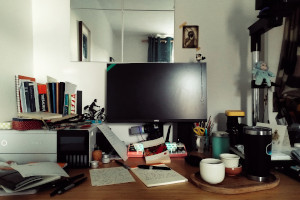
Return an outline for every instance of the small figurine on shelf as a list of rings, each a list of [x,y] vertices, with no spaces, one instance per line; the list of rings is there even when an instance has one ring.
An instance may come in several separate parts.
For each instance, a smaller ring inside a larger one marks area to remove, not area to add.
[[[201,55],[203,54],[196,54],[196,58],[197,62],[202,62],[200,61],[207,59],[203,56]]]
[[[100,109],[102,108],[95,103],[97,103],[97,99],[94,99],[94,100],[91,104],[84,107],[84,118],[87,120],[99,120],[103,121],[105,120],[105,116],[104,112],[105,110],[104,108]]]
[[[255,83],[256,85],[260,85],[264,82],[262,81],[265,80],[267,84],[268,87],[272,86],[271,85],[270,77],[275,77],[275,75],[271,72],[270,72],[268,67],[266,63],[261,61],[260,61],[255,64],[255,68],[252,71],[252,72],[255,76]]]

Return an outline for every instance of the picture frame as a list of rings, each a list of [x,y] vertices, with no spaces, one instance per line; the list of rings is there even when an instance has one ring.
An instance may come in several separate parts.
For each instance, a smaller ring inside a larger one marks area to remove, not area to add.
[[[199,26],[191,25],[187,26],[183,26],[183,35],[182,44],[182,48],[198,48],[199,30]]]
[[[90,61],[91,49],[91,33],[88,27],[81,21],[79,21],[78,24],[79,42],[78,40],[79,47],[78,45],[79,53],[79,61]]]

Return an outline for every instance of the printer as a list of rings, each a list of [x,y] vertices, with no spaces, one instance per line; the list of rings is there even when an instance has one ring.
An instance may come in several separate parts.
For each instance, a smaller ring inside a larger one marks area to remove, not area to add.
[[[24,131],[10,130],[0,130],[0,161],[4,162],[9,161],[14,161],[18,163],[18,164],[22,164],[30,162],[47,162],[45,161],[57,162],[57,132],[48,130],[28,130]]]

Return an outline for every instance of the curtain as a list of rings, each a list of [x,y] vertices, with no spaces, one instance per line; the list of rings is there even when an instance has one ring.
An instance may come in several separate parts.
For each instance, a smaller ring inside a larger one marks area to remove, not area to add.
[[[283,38],[279,63],[276,80],[276,86],[274,96],[274,110],[279,112],[279,117],[284,118],[288,125],[295,123],[300,123],[300,9],[299,7],[294,10],[290,16],[286,17],[284,28]]]
[[[171,62],[172,60],[173,41],[173,38],[169,37],[163,38],[157,37],[153,37],[149,36],[148,39],[148,62]]]

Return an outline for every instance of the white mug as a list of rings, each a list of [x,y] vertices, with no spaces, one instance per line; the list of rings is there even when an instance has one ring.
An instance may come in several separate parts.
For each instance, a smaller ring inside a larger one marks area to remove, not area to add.
[[[216,184],[220,183],[224,180],[225,176],[225,166],[223,162],[221,160],[213,158],[205,158],[207,159],[202,159],[200,163],[200,174],[202,179],[207,182],[211,184]]]

